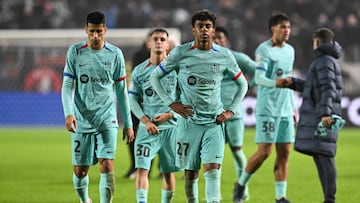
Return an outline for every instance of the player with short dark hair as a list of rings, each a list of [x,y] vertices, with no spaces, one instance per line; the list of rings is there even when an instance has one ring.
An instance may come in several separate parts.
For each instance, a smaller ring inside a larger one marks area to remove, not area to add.
[[[133,141],[134,137],[130,113],[130,109],[125,78],[126,79],[125,61],[121,50],[117,47],[105,41],[104,36],[106,32],[105,16],[99,12],[92,12],[87,15],[85,30],[88,36],[86,40],[71,45],[68,50],[64,70],[64,74],[62,88],[62,101],[65,118],[66,129],[71,132],[72,147],[73,183],[76,191],[82,203],[92,203],[88,191],[89,178],[88,175],[89,167],[99,162],[100,166],[100,181],[99,186],[101,203],[108,203],[112,202],[115,188],[114,163],[113,162],[116,152],[118,130],[117,105],[118,103],[125,126],[124,131],[128,143]],[[71,96],[74,88],[74,98]],[[117,104],[115,102],[115,96],[117,100]]]
[[[276,155],[274,167],[276,203],[289,203],[290,201],[286,199],[287,180],[288,172],[288,161],[292,143],[294,142],[294,128],[296,117],[293,92],[283,88],[276,88],[282,86],[284,80],[292,74],[295,52],[293,47],[287,43],[291,30],[289,17],[282,13],[278,13],[271,16],[268,23],[268,27],[271,33],[271,38],[261,43],[256,50],[256,60],[255,81],[257,85],[257,99],[255,112],[256,114],[256,136],[255,141],[258,146],[257,150],[248,160],[247,165],[239,180],[235,183],[234,196],[234,202],[242,202],[245,186],[251,177],[262,164],[267,159],[271,153],[274,144],[276,149]]]
[[[211,202],[215,203],[220,202],[220,173],[219,169],[222,163],[224,154],[224,143],[223,122],[231,118],[238,107],[246,92],[248,87],[247,82],[229,49],[225,48],[213,43],[216,15],[207,10],[199,10],[193,14],[191,22],[193,26],[192,30],[195,40],[176,47],[172,50],[167,58],[161,62],[159,66],[152,72],[150,79],[152,86],[159,95],[166,105],[181,116],[178,120],[177,137],[177,164],[181,169],[185,169],[185,191],[188,203],[193,203],[198,202],[198,180],[199,172],[202,163],[204,172],[206,197],[207,202]],[[233,84],[239,87],[228,109],[224,110],[221,98],[221,81],[227,73],[235,82]],[[171,73],[174,69],[178,75],[178,83],[180,91],[180,101],[177,101],[170,97],[169,93],[160,82],[161,78]]]

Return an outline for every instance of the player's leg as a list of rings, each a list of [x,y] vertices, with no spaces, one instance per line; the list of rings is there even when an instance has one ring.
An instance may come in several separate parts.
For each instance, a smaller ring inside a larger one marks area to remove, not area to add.
[[[287,188],[288,166],[288,162],[291,149],[291,145],[294,141],[294,136],[295,132],[294,125],[294,121],[292,116],[287,117],[282,117],[276,119],[275,131],[277,135],[276,142],[276,155],[274,167],[275,182],[275,186],[276,198],[278,200],[283,199],[283,202],[286,202],[286,192]]]
[[[71,137],[72,139],[72,154],[73,174],[73,184],[76,192],[81,202],[86,203],[91,202],[88,191],[89,179],[88,175],[89,167],[97,162],[96,157],[94,157],[94,153],[95,145],[93,144],[95,139],[93,134],[74,133]]]
[[[176,152],[176,166],[181,170],[185,170],[184,175],[185,188],[185,192],[187,199],[187,203],[198,203],[198,180],[199,170],[201,166],[200,151],[200,145],[202,137],[202,130],[196,125],[183,118],[179,118],[177,127],[176,140],[177,147]]]
[[[318,173],[322,187],[323,192],[325,201],[323,202],[328,203],[334,203],[335,201],[336,187],[336,170],[335,161],[333,157],[331,157],[323,155],[318,154],[313,156],[318,172]]]
[[[204,129],[204,133],[201,145],[201,159],[203,163],[204,174],[205,184],[205,193],[207,202],[220,202],[220,196],[221,180],[220,182],[221,173],[220,168],[222,164],[224,155],[224,148],[225,144],[224,133],[224,126],[222,125],[215,124],[213,125],[201,126],[206,129]]]
[[[136,198],[138,203],[146,203],[148,198],[149,182],[149,172],[151,165],[151,161],[153,160],[160,148],[160,143],[159,139],[160,135],[149,135],[144,124],[140,124],[138,129],[137,136],[135,140],[134,149],[135,158],[136,176],[135,180],[136,194]]]
[[[185,188],[185,192],[187,199],[187,203],[197,203],[199,202],[198,195],[198,181],[199,171],[197,170],[185,170],[184,175]]]
[[[235,183],[235,187],[233,197],[233,202],[242,202],[244,195],[245,187],[248,183],[251,177],[267,158],[268,158],[272,151],[272,146],[275,141],[275,137],[274,130],[275,120],[273,117],[263,116],[259,116],[255,119],[257,120],[256,125],[256,130],[255,141],[258,145],[257,151],[249,157],[245,169],[241,175],[239,181]]]
[[[161,203],[170,203],[173,198],[175,190],[175,183],[176,185],[175,175],[173,172],[177,171],[177,167],[175,166],[176,154],[176,127],[167,129],[161,130],[160,144],[161,144],[159,152],[159,162],[160,174],[162,174],[162,180],[163,178],[162,187],[161,193],[162,197]]]
[[[97,157],[99,158],[100,170],[100,180],[99,184],[100,198],[100,203],[108,203],[112,202],[115,190],[114,162],[116,151],[117,138],[118,132],[118,128],[110,128],[100,132],[96,137],[97,150],[96,151]]]
[[[243,144],[244,129],[245,127],[244,122],[242,118],[237,118],[239,119],[230,120],[225,123],[225,132],[226,138],[230,146],[232,154],[234,159],[235,169],[237,177],[237,181],[235,182],[238,182],[240,178],[242,173],[245,169],[247,162],[247,160],[242,148]],[[248,189],[247,184],[246,186],[243,197],[244,200],[248,200],[250,195]]]

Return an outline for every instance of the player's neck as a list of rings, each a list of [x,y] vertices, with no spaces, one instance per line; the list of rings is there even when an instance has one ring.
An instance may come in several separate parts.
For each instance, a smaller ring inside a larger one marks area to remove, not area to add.
[[[197,49],[204,50],[210,50],[212,47],[212,43],[213,45],[212,41],[205,41],[207,42],[201,41],[195,41],[195,42]]]
[[[273,48],[275,46],[281,47],[285,46],[286,41],[285,40],[281,40],[274,38],[270,39],[272,40],[272,44]]]
[[[166,54],[164,53],[159,55],[155,54],[151,54],[150,56],[150,60],[151,64],[156,65],[156,66],[160,64],[162,60],[164,60],[166,56]]]

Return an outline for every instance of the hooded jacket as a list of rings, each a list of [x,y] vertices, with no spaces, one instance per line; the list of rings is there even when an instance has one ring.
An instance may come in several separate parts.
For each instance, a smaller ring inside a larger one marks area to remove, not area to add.
[[[339,134],[328,129],[326,138],[315,137],[314,135],[318,125],[323,116],[330,116],[334,114],[341,116],[342,81],[341,71],[340,66],[337,61],[340,57],[342,52],[342,48],[337,42],[321,44],[314,52],[315,57],[309,68],[307,75],[306,80],[295,79],[295,89],[303,92],[303,100],[300,109],[300,117],[296,134],[295,143],[295,150],[309,155],[320,154],[334,157],[336,154],[336,144]]]

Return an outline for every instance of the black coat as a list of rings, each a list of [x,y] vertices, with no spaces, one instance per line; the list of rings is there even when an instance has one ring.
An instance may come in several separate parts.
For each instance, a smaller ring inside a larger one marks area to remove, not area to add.
[[[323,116],[329,116],[333,114],[341,116],[342,81],[341,72],[337,59],[341,56],[342,48],[337,42],[331,43],[321,44],[314,52],[315,57],[309,68],[307,75],[306,80],[295,80],[295,86],[297,90],[302,90],[303,96],[303,100],[300,109],[300,117],[296,134],[294,149],[308,155],[321,154],[334,157],[336,154],[336,144],[338,137],[338,133],[327,130],[327,138],[319,138],[314,136],[317,127]]]

